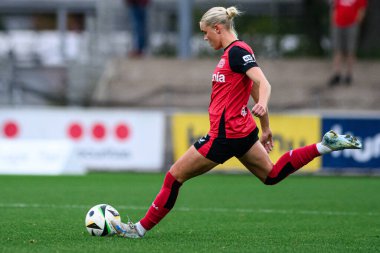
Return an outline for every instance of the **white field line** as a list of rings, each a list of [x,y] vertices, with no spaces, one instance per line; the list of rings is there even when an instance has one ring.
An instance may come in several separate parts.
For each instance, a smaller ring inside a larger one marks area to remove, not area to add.
[[[380,216],[380,212],[363,212],[327,211],[299,210],[292,210],[270,209],[250,209],[228,208],[193,208],[179,207],[173,209],[181,212],[193,212],[222,213],[226,212],[233,213],[266,213],[270,214],[309,215],[341,216]],[[84,209],[86,210],[91,208],[91,206],[85,205],[66,205],[44,204],[13,203],[0,203],[0,208],[45,208],[68,209]],[[118,210],[147,210],[149,206],[128,206],[122,205],[117,207]]]

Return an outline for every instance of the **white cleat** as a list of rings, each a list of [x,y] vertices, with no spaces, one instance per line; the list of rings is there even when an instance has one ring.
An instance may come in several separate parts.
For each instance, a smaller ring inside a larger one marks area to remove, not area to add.
[[[111,221],[111,222],[113,226],[117,232],[118,235],[124,237],[136,239],[137,238],[142,238],[143,236],[144,235],[140,235],[136,228],[136,226],[130,221],[126,222],[128,223],[117,222]]]
[[[347,134],[348,135],[340,135],[335,132],[332,129],[323,136],[322,142],[322,146],[323,145],[329,148],[333,151],[348,149],[361,149],[362,145],[359,140],[355,137]]]

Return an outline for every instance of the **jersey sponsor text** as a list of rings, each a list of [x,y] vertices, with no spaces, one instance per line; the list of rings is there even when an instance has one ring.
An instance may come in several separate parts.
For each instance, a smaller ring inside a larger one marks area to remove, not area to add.
[[[227,82],[225,80],[225,75],[221,74],[218,72],[217,73],[212,75],[212,81],[221,82],[219,83],[223,83]]]

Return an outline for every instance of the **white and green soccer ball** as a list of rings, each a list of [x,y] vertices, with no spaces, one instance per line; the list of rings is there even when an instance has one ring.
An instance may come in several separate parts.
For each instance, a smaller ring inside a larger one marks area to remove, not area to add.
[[[116,209],[111,206],[107,204],[98,204],[93,207],[87,212],[85,220],[85,225],[88,232],[93,236],[107,236],[111,235],[116,234],[115,230],[110,221],[120,222],[120,217],[119,213]]]

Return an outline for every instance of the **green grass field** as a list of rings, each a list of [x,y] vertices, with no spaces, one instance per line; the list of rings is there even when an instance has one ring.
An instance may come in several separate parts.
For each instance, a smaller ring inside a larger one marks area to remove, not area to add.
[[[164,174],[119,173],[115,174],[95,173],[84,176],[59,176],[55,177],[31,176],[0,176],[0,204],[1,208],[0,245],[0,252],[179,252],[183,253],[188,252],[380,252],[380,177],[322,177],[292,176],[276,186],[264,186],[255,177],[247,175],[208,174],[188,181],[181,189],[176,205],[169,215],[143,239],[135,240],[117,237],[93,237],[88,234],[84,225],[85,214],[94,204],[107,203],[115,207],[125,219],[127,214],[136,221],[143,216],[160,188]]]

